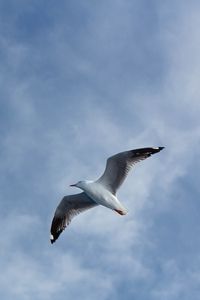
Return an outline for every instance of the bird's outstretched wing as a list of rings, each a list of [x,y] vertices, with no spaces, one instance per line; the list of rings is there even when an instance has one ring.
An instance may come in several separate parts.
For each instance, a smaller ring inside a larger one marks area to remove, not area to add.
[[[105,170],[103,174],[97,181],[98,182],[105,186],[111,193],[116,194],[117,189],[119,188],[124,181],[130,170],[132,166],[138,162],[147,158],[153,154],[154,154],[161,151],[164,147],[159,147],[155,148],[143,148],[122,152],[108,158]]]
[[[84,211],[93,207],[99,205],[90,198],[83,192],[78,194],[65,196],[61,201],[56,210],[55,213],[54,217],[52,221],[51,228],[50,233],[51,231],[50,239],[51,243],[54,243],[62,232],[71,221],[74,216]]]

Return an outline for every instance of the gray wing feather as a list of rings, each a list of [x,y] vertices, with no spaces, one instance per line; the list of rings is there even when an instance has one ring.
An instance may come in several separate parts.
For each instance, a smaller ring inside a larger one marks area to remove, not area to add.
[[[96,203],[83,192],[78,194],[65,196],[61,201],[56,210],[55,213],[51,226],[51,243],[54,243],[62,232],[66,227],[68,225],[69,225],[73,217],[82,212],[93,207],[97,206],[98,204]]]
[[[133,165],[140,161],[145,159],[153,154],[154,154],[162,150],[165,147],[159,147],[155,148],[143,148],[122,152],[108,158],[105,170],[103,174],[97,181],[98,182],[104,185],[111,193],[116,194],[117,189],[119,188],[124,181],[128,174],[128,173]]]

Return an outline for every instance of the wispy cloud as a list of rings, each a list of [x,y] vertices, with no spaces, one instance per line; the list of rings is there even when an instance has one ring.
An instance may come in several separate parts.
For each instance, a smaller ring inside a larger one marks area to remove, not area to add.
[[[2,70],[0,77],[1,83],[1,203],[2,216],[0,224],[2,229],[1,263],[3,272],[0,277],[1,297],[8,299],[47,299],[56,298],[91,299],[95,298],[136,299],[198,299],[199,295],[199,239],[198,203],[197,198],[198,164],[197,160],[200,135],[199,118],[199,90],[198,86],[199,70],[199,4],[193,0],[190,4],[176,1],[172,4],[142,1],[102,1],[96,5],[86,2],[75,6],[72,2],[56,4],[50,1],[46,7],[44,1],[37,5],[31,1],[21,1],[19,6],[2,1],[4,15],[0,35]],[[143,146],[167,146],[164,151],[137,165],[119,192],[119,198],[129,210],[129,215],[121,218],[103,207],[98,207],[75,218],[53,247],[49,244],[48,235],[51,218],[60,198],[65,194],[76,192],[66,186],[75,180],[97,178],[103,171],[108,156],[120,151]]]

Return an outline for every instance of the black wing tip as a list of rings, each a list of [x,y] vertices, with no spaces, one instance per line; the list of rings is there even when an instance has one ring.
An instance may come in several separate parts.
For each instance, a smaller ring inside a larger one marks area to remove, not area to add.
[[[166,147],[154,147],[156,148],[151,148],[153,149],[153,153],[155,153],[159,152],[165,148]]]
[[[51,244],[55,243],[55,242],[57,238],[55,238],[53,234],[50,234],[50,240]]]
[[[66,227],[65,223],[65,219],[53,216],[55,217],[53,218],[51,227],[50,232],[50,241],[52,245],[58,238],[63,231]]]
[[[55,242],[58,238],[65,228],[65,227],[53,233],[51,231],[50,236],[50,240],[51,244],[55,243]]]
[[[56,232],[56,234],[52,234],[51,232],[50,236],[50,240],[51,244],[55,243],[55,242],[58,238],[60,234],[61,234],[63,230],[59,230],[61,231]]]
[[[153,155],[154,154],[159,152],[165,148],[166,147],[153,147],[151,148],[150,149],[148,155],[149,156]]]
[[[152,148],[148,147],[150,148],[141,148],[133,150],[132,149],[132,153],[136,156],[144,155],[148,157],[152,155],[153,154],[157,153],[164,149],[166,147],[150,147]]]

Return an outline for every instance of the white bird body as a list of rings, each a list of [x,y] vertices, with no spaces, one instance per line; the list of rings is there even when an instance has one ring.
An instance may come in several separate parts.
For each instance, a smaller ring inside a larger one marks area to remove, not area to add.
[[[116,211],[123,215],[124,215],[128,212],[127,211],[114,194],[113,194],[101,184],[97,181],[79,181],[75,186],[80,188],[81,189],[94,201],[98,204],[106,207]]]
[[[51,233],[50,237],[51,243],[54,243],[62,232],[71,221],[74,216],[84,211],[97,206],[101,205],[115,211],[121,215],[125,215],[127,211],[117,198],[115,194],[124,181],[132,167],[136,163],[149,157],[153,154],[160,152],[164,147],[160,147],[152,148],[143,148],[137,149],[121,152],[110,157],[107,160],[105,171],[99,179],[95,181],[79,181],[78,183],[70,185],[80,188],[84,191],[78,194],[70,195],[64,197],[59,204],[55,212],[54,217],[52,221],[51,228]]]

